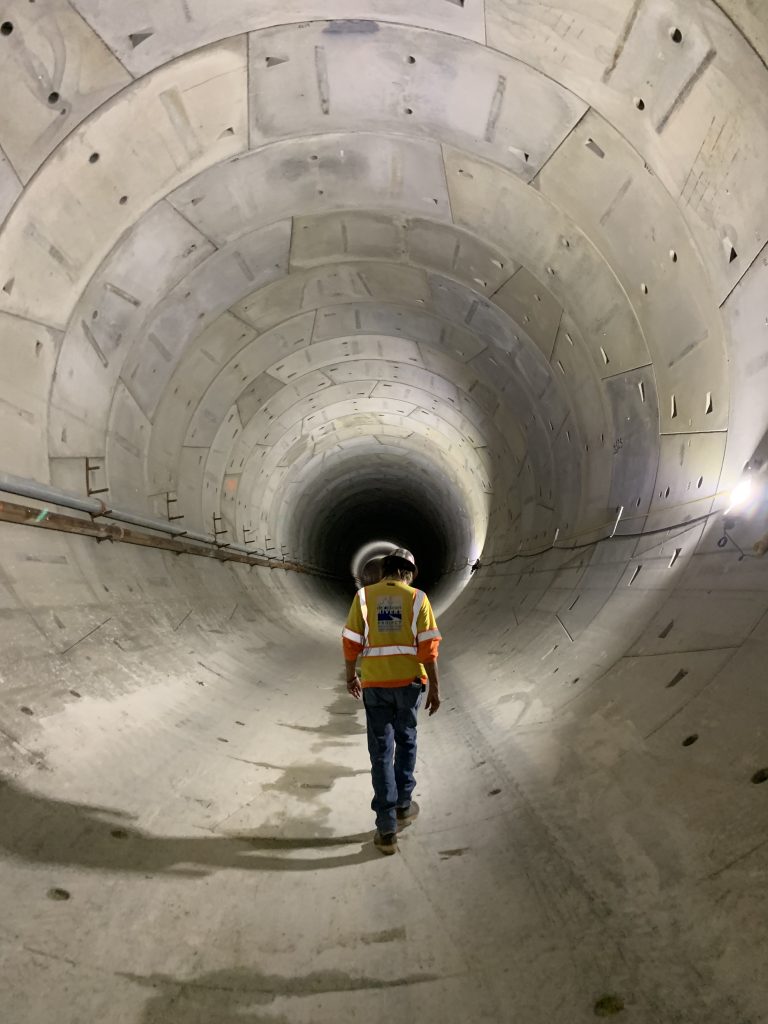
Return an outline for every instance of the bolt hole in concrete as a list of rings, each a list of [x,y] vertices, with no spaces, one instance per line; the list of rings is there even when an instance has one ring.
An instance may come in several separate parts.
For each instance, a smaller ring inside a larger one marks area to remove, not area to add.
[[[678,260],[678,256],[677,252],[673,249],[671,249],[669,253],[670,258],[673,262],[677,262]]]
[[[89,157],[89,163],[94,164],[99,161],[101,155],[97,152],[93,152]]]
[[[698,734],[693,734],[686,737],[682,742],[682,746],[687,747],[695,743],[699,738]]]
[[[25,714],[30,716],[34,715],[34,711],[30,708],[26,706],[22,706],[20,709],[21,712]]]
[[[81,698],[81,694],[78,691],[74,690],[70,690],[69,693],[73,696],[77,698]]]
[[[71,894],[65,889],[56,887],[49,889],[47,895],[49,899],[56,901],[65,901],[71,899]]]
[[[680,29],[676,27],[670,28],[670,37],[674,43],[679,44],[683,41],[683,35]]]
[[[613,995],[605,995],[596,1001],[594,1008],[594,1012],[596,1016],[604,1017],[618,1014],[624,1010],[625,1006],[624,1002],[619,996]]]
[[[57,91],[52,91],[48,96],[48,102],[50,105],[54,105],[59,102],[60,95]]]
[[[413,109],[408,107],[406,107],[405,110],[406,115],[412,115],[413,113]]]
[[[605,152],[592,138],[588,138],[585,144],[588,149],[601,159],[605,158]]]
[[[764,768],[756,772],[752,777],[752,783],[757,784],[765,783],[768,779],[768,768]]]
[[[501,789],[497,788],[492,790],[490,790],[488,795],[491,796],[499,795],[501,793]]]
[[[688,675],[688,670],[680,669],[675,675],[669,683],[667,684],[666,688],[672,688],[676,686],[680,682]]]
[[[411,64],[411,65],[416,63],[416,59],[414,56],[410,55],[407,58],[407,63]]]
[[[119,202],[120,205],[125,205],[128,201],[128,195],[124,195],[120,197]]]
[[[126,830],[117,828],[112,830],[110,834],[114,838],[119,840],[128,839],[128,833]]]
[[[0,33],[6,36],[10,35],[13,31],[14,25],[10,22],[6,21],[0,25]]]
[[[647,295],[649,290],[647,285],[643,282],[641,285],[641,290],[644,295]]]
[[[634,101],[636,108],[641,111],[645,109],[645,104],[644,100],[640,97],[635,97]]]

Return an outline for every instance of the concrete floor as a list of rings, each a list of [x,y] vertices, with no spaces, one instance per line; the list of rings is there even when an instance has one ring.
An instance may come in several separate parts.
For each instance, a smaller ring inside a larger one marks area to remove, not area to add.
[[[352,0],[104,5],[96,0],[7,0],[0,22],[0,469],[3,475],[0,512],[0,1018],[3,1024],[346,1024],[404,1019],[447,1024],[585,1024],[600,1015],[642,1024],[767,1024],[768,562],[753,548],[768,531],[768,7],[746,0],[536,0]],[[388,539],[414,548],[439,613],[444,707],[420,725],[419,819],[403,833],[397,858],[374,850],[363,711],[344,691],[340,638],[357,550]],[[97,523],[160,518],[198,551],[257,552],[312,568],[311,574],[97,539],[50,528],[58,511],[90,530]],[[748,476],[754,494],[727,526],[731,493]]]

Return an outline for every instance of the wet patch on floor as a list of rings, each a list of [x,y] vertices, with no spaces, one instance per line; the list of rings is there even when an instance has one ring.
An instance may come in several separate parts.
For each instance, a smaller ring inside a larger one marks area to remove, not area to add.
[[[360,936],[360,941],[364,944],[368,945],[375,944],[380,944],[398,941],[406,939],[406,927],[400,927]]]
[[[338,695],[331,704],[326,707],[328,721],[324,724],[309,726],[283,722],[277,722],[281,727],[313,734],[320,737],[327,737],[334,739],[364,735],[366,730],[359,716],[360,706],[345,692]]]
[[[120,972],[120,976],[153,991],[141,1018],[141,1024],[187,1024],[193,1014],[198,1018],[202,1011],[209,1011],[211,1020],[247,1020],[256,1024],[288,1024],[284,1018],[253,1016],[253,1011],[270,1004],[280,997],[303,997],[327,994],[385,990],[412,986],[441,980],[439,976],[431,974],[412,975],[387,979],[350,974],[339,970],[316,971],[302,976],[282,976],[263,973],[255,969],[240,968],[212,972],[186,980],[158,974],[144,975]]]
[[[438,851],[439,854],[442,860],[446,860],[457,857],[461,857],[471,848],[466,847],[464,848],[459,848],[448,850]]]
[[[595,1002],[594,1011],[596,1016],[604,1017],[618,1014],[624,1010],[625,1005],[622,999],[618,996],[611,994],[603,996]]]

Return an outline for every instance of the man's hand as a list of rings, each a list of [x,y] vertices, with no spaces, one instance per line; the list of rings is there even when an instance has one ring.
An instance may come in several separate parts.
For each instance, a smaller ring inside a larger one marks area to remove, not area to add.
[[[439,677],[436,661],[425,663],[425,668],[429,682],[429,690],[425,706],[428,711],[430,717],[438,711],[441,703],[439,688]]]
[[[362,694],[362,690],[359,678],[356,674],[351,680],[346,681],[347,692],[356,699],[360,701]]]
[[[425,706],[428,711],[430,717],[439,710],[441,703],[440,695],[438,690],[435,686],[430,685]]]

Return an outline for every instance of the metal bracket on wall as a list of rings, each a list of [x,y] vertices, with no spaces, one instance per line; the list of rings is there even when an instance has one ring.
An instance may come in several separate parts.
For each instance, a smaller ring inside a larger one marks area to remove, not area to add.
[[[223,520],[223,516],[219,514],[213,513],[213,520],[214,527],[213,531],[215,544],[220,548],[225,548],[230,546],[230,543],[220,544],[216,538],[221,535],[228,533],[228,529],[226,528],[220,529],[219,527]]]
[[[91,474],[102,469],[102,464],[96,464],[98,457],[93,459],[89,457],[85,457],[85,475],[86,489],[88,496],[90,496],[107,493],[109,489],[108,487],[96,488],[92,487],[92,481]]]
[[[179,520],[184,518],[184,514],[171,515],[171,506],[178,503],[178,497],[171,497],[171,492],[166,492],[166,512],[168,521],[171,522]]]

